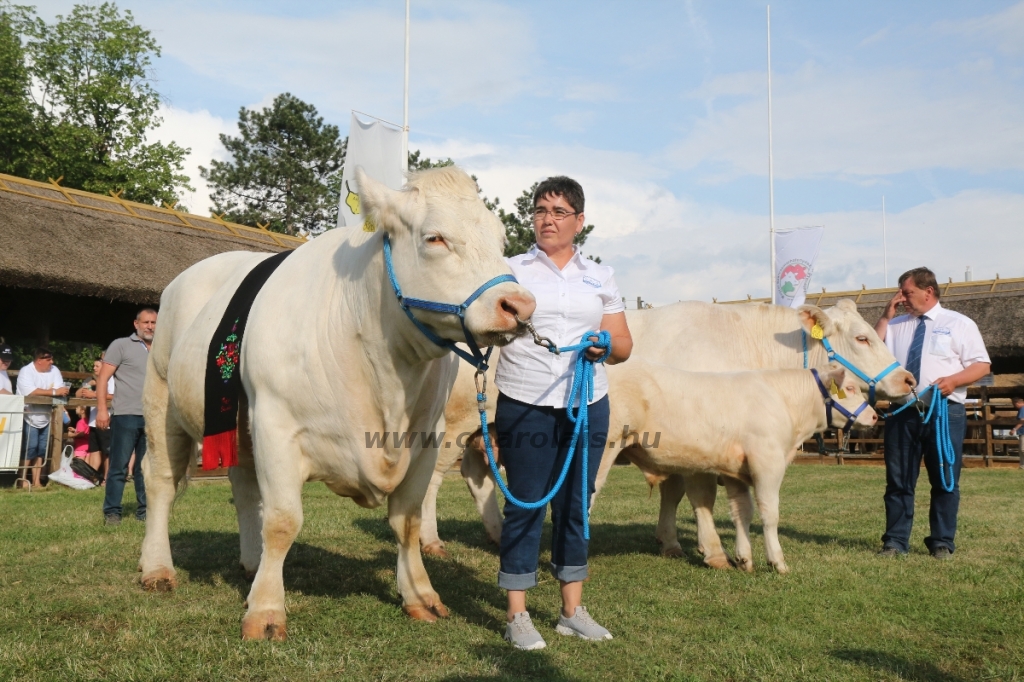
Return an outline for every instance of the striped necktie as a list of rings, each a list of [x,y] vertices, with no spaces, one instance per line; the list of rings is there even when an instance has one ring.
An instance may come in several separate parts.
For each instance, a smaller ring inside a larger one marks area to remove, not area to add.
[[[917,382],[920,383],[920,375],[922,355],[925,336],[927,316],[922,315],[918,318],[918,322],[907,357],[906,369],[912,374]]]

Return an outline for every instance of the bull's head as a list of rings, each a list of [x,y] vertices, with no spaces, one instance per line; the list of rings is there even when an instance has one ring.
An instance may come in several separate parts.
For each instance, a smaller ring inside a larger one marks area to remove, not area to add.
[[[500,275],[511,275],[511,270],[503,258],[505,234],[502,224],[480,199],[475,181],[460,169],[452,166],[413,173],[403,191],[395,191],[367,176],[360,167],[356,172],[361,205],[368,220],[388,234],[391,244],[394,269],[405,296],[442,303],[461,304],[484,283]],[[537,304],[531,293],[515,282],[502,282],[484,291],[465,311],[465,328],[479,346],[505,345],[525,331],[514,318],[528,319]],[[456,315],[416,309],[415,316],[441,338],[457,342],[466,340],[462,324]]]
[[[804,331],[811,337],[814,325],[819,326],[835,351],[869,377],[876,377],[895,362],[895,358],[878,336],[872,327],[858,313],[856,303],[848,299],[843,299],[827,312],[813,305],[800,306],[799,310]],[[878,394],[890,399],[903,397],[909,394],[916,384],[913,374],[900,367],[886,375],[877,385],[876,390]],[[862,389],[867,391],[867,383],[851,373],[847,374]],[[817,343],[809,337],[807,343]]]
[[[875,425],[879,419],[875,410],[870,406],[862,407],[867,400],[859,385],[856,376],[840,365],[833,363],[826,370],[820,372],[821,380],[833,399],[849,413],[857,415],[856,421],[852,424],[845,414],[838,410],[833,413],[833,426],[847,431],[857,428],[869,428]]]

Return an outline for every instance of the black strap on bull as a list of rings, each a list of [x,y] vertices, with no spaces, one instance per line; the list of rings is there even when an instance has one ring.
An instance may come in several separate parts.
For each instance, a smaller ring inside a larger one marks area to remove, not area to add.
[[[213,336],[208,350],[204,388],[205,410],[205,422],[202,459],[202,469],[207,470],[237,465],[237,429],[239,396],[242,388],[240,376],[240,351],[249,314],[255,298],[269,277],[292,251],[287,250],[262,261],[246,275],[233,295]]]

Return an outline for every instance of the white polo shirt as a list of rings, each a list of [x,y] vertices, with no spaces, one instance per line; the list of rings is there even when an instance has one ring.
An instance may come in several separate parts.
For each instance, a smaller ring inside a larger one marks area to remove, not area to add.
[[[926,319],[924,346],[922,352],[919,393],[925,387],[940,379],[957,373],[978,362],[991,363],[982,337],[975,322],[964,315],[944,308],[938,302],[934,307],[923,315]],[[919,319],[911,315],[902,315],[891,319],[886,332],[885,343],[896,359],[906,368],[907,358]],[[959,387],[949,396],[950,400],[963,404],[966,397],[966,387]]]
[[[506,259],[518,281],[536,297],[537,307],[531,319],[538,333],[549,338],[560,347],[577,344],[585,332],[599,329],[603,315],[619,313],[625,310],[612,268],[586,259],[575,246],[573,256],[563,269],[559,269],[535,244],[528,253]],[[531,336],[527,335],[502,348],[496,369],[495,384],[502,393],[516,400],[534,405],[565,408],[574,369],[575,353],[555,354],[536,344]],[[607,380],[603,364],[595,366],[594,385],[594,402],[607,395]]]
[[[17,379],[17,391],[19,395],[27,396],[37,389],[44,389],[49,390],[64,387],[64,380],[59,370],[55,365],[51,366],[50,372],[40,373],[35,367],[34,363],[31,362],[24,367],[20,369]],[[52,408],[47,405],[32,405],[26,404],[24,419],[26,423],[38,429],[45,428],[50,422]]]

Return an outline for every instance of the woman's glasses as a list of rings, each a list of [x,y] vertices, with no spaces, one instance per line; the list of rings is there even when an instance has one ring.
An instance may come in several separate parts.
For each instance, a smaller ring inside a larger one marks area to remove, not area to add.
[[[576,215],[578,212],[572,211],[572,212],[561,209],[557,209],[550,211],[544,208],[535,208],[532,213],[532,215],[534,222],[542,222],[550,215],[555,222],[560,222],[572,215]]]

